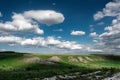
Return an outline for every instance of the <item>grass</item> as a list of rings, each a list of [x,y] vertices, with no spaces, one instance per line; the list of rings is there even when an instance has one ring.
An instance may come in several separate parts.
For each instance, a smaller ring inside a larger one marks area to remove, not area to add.
[[[106,71],[107,70],[119,71],[120,69],[120,56],[118,55],[97,55],[93,54],[87,55],[75,55],[63,54],[59,55],[53,54],[27,54],[23,53],[5,52],[1,52],[0,55],[0,80],[25,80],[30,79],[37,78],[39,77],[40,79],[51,76],[58,75],[62,75],[76,72],[87,73],[92,72],[98,70]],[[50,58],[54,56],[56,56],[60,58],[61,60],[59,62],[55,62],[55,65],[51,65],[36,63],[28,63],[24,62],[24,59],[27,58],[32,58],[37,57],[45,61],[49,61]],[[85,60],[87,60],[87,61],[87,63],[86,63],[79,61],[71,61],[70,62],[69,57],[73,57],[71,58],[78,60],[78,57],[80,57]],[[91,61],[90,61],[85,58],[88,57],[93,60]]]

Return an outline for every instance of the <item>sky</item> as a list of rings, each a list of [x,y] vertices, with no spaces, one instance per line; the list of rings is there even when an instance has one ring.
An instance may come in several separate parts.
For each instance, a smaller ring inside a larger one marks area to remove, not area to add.
[[[20,52],[41,53],[72,53],[104,53],[109,54],[114,53],[118,54],[120,51],[120,0],[10,0],[12,1],[6,0],[0,0],[0,51],[13,51]]]

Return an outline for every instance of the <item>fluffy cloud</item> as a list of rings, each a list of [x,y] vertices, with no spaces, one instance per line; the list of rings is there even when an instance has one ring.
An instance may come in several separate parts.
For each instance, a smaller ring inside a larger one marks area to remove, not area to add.
[[[7,21],[4,23],[0,23],[0,32],[1,34],[6,33],[23,32],[21,33],[26,32],[32,32],[38,34],[42,34],[45,32],[39,28],[39,24],[43,24],[50,25],[61,23],[64,21],[64,16],[60,13],[50,10],[32,10],[30,11],[25,11],[25,12],[20,14],[14,13],[12,17],[12,21]]]
[[[11,21],[8,21],[4,23],[0,23],[0,31],[3,32],[1,31],[8,32],[13,32],[11,33],[16,32],[33,32],[39,34],[43,34],[43,30],[39,29],[38,25],[37,24],[32,22],[31,20],[27,19],[26,20],[22,14],[14,14],[12,17],[13,21],[9,22]]]
[[[107,28],[106,26],[104,30],[109,31],[113,30],[112,29],[112,27],[108,26]]]
[[[74,31],[74,29],[71,33],[71,35],[79,35],[77,36],[85,35],[85,32],[83,31]]]
[[[82,47],[79,43],[78,45],[75,41],[61,41],[57,39],[53,38],[55,37],[50,36],[45,39],[46,38],[41,37],[29,38],[29,39],[13,36],[1,36],[0,39],[0,43],[4,43],[13,44],[24,46],[28,46],[43,47],[47,47],[52,46],[62,49],[70,49],[71,50],[82,49]]]
[[[97,20],[98,20],[104,17],[104,14],[101,12],[96,12],[98,13],[94,15],[94,19]]]
[[[17,14],[19,13],[14,13],[12,17],[12,21],[7,21],[3,23],[0,23],[0,33],[12,33],[14,34],[4,35],[0,35],[0,43],[7,43],[10,45],[8,46],[13,46],[17,45],[31,47],[29,46],[37,47],[54,48],[65,50],[74,51],[78,50],[79,51],[90,51],[90,49],[93,51],[91,52],[98,52],[96,51],[100,52],[98,50],[94,49],[89,48],[81,44],[76,43],[78,42],[72,41],[66,41],[60,40],[58,39],[62,37],[57,38],[50,36],[46,37],[48,38],[40,37],[35,37],[29,38],[25,38],[25,35],[24,38],[22,37],[15,36],[14,33],[32,32],[38,34],[43,34],[43,29],[42,31],[39,27],[39,24],[45,24],[50,26],[51,25],[61,23],[64,21],[64,16],[60,13],[50,10],[39,10],[35,11],[33,10],[31,11],[26,11],[23,13]],[[72,30],[71,35],[85,35],[85,32],[81,31],[73,31]],[[58,29],[57,31],[62,31],[62,29]]]
[[[16,43],[14,44],[19,43],[23,40],[21,37],[9,36],[0,36],[0,43],[9,43],[11,44]]]
[[[101,53],[104,51],[100,49],[95,49],[88,47],[87,46],[85,50],[89,52]]]
[[[30,39],[25,39],[19,43],[20,45],[25,46],[29,46],[42,47],[46,47],[47,45],[45,40],[43,40],[45,39],[41,37],[38,37]]]
[[[58,40],[53,37],[47,37],[47,40],[46,41],[48,45],[57,45],[61,43],[62,42]]]
[[[78,42],[72,41],[60,41],[60,40],[55,38],[51,36],[46,37],[48,38],[40,37],[29,38],[25,38],[14,36],[0,36],[0,43],[8,43],[10,47],[11,46],[19,45],[25,47],[25,46],[30,47],[41,47],[53,49],[54,48],[61,50],[61,49],[65,51],[69,51],[68,50],[73,52],[77,51],[78,52],[102,52],[102,50],[98,49],[91,48],[91,47],[80,44],[76,43]]]
[[[24,14],[23,15],[27,18],[36,20],[41,23],[44,24],[45,24],[49,26],[55,24],[62,23],[64,21],[64,17],[63,14],[56,12],[52,10],[45,10],[47,11],[43,10],[33,10],[29,11],[24,12]]]
[[[51,36],[45,37],[47,38],[41,37],[37,37],[25,38],[27,37],[23,35],[24,37],[15,36],[16,34],[14,33],[24,33],[29,32],[39,34],[43,34],[44,32],[43,30],[39,28],[39,24],[45,24],[49,26],[52,25],[62,23],[64,21],[64,17],[62,13],[56,12],[52,10],[32,10],[30,11],[26,11],[22,13],[14,13],[12,17],[12,21],[0,22],[0,43],[7,43],[11,46],[20,45],[18,46],[37,47],[52,48],[56,48],[62,50],[60,49],[67,51],[76,51],[76,50],[80,52],[87,52],[85,51],[90,52],[102,52],[102,50],[98,49],[91,48],[87,46],[80,44],[74,41],[66,41],[60,40],[58,39],[62,37],[56,38]],[[71,35],[85,35],[85,32],[83,31],[73,31],[72,30]],[[118,23],[114,21],[113,24]],[[6,34],[8,35],[3,35],[3,33]],[[58,30],[61,31],[62,31],[62,29]],[[10,33],[12,34],[9,34]],[[119,46],[118,47],[119,49]]]
[[[104,11],[98,11],[103,14],[99,16],[103,16],[98,18],[97,16],[95,20],[97,20],[103,18],[107,16],[116,18],[114,20],[113,18],[111,25],[107,27],[105,27],[105,32],[99,35],[100,44],[99,42],[98,46],[97,44],[98,48],[104,49],[102,50],[107,53],[107,52],[110,53],[119,53],[120,51],[120,46],[119,48],[120,44],[120,9],[119,11],[120,5],[120,0],[115,0],[115,1],[107,3],[104,9],[102,10]],[[93,16],[100,14],[98,13]]]
[[[92,32],[92,34],[91,32],[89,36],[92,37],[97,37],[99,35],[95,33],[97,32]]]
[[[97,20],[104,18],[106,16],[114,16],[112,17],[119,16],[120,14],[120,9],[119,11],[120,5],[120,0],[115,0],[112,2],[110,2],[106,4],[105,8],[103,8],[103,11],[99,11],[94,15],[94,19]]]
[[[66,49],[77,50],[81,50],[82,48],[82,46],[81,45],[76,43],[75,41],[70,41],[72,42],[68,41],[63,41],[65,42],[62,42],[56,46],[59,48]]]

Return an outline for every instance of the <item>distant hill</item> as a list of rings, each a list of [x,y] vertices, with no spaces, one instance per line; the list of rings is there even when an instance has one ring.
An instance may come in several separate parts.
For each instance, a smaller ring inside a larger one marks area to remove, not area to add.
[[[0,51],[0,53],[15,53],[17,52],[11,51]]]

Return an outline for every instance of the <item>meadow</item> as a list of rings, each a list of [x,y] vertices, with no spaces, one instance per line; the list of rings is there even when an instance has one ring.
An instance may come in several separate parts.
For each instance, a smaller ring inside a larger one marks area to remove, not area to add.
[[[95,54],[58,54],[39,54],[25,53],[7,52],[0,52],[0,80],[41,80],[47,77],[51,77],[57,75],[61,75],[63,76],[67,74],[76,76],[74,79],[70,78],[69,79],[67,78],[60,79],[60,78],[57,80],[92,80],[87,77],[88,72],[89,73],[90,73],[98,71],[100,73],[96,73],[98,75],[103,77],[97,78],[99,79],[95,78],[95,80],[100,80],[104,78],[104,77],[111,76],[114,74],[112,73],[116,73],[120,71],[120,55],[113,55]],[[91,77],[95,77],[95,73],[94,76]],[[82,76],[79,75],[83,75],[83,78]],[[86,74],[85,76],[84,75],[85,74]],[[90,76],[89,74],[88,76]]]

